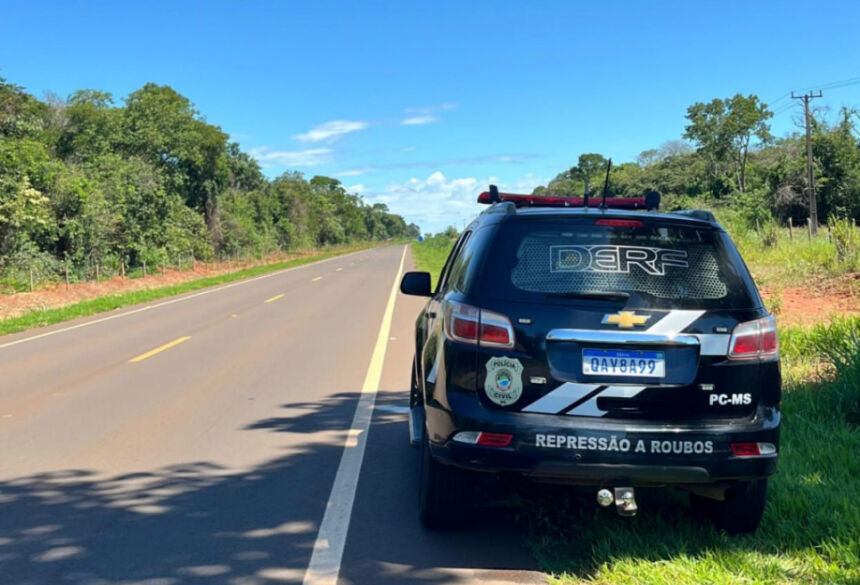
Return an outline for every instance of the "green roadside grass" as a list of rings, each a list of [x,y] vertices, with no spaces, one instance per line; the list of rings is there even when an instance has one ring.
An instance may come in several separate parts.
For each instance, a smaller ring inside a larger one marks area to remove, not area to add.
[[[631,520],[597,507],[592,489],[576,494],[570,488],[538,486],[523,490],[510,502],[540,568],[549,574],[549,581],[558,585],[589,584],[637,585],[714,584],[860,584],[860,420],[860,318],[847,318],[809,328],[792,327],[780,330],[784,378],[783,417],[779,470],[770,480],[768,502],[762,525],[755,534],[731,538],[692,513],[686,493],[669,488],[639,491],[640,514]],[[412,243],[417,268],[438,274],[452,244],[445,247],[439,242]]]
[[[439,234],[421,242],[413,242],[411,245],[411,250],[417,270],[431,272],[432,286],[434,290],[440,274],[449,253],[455,241],[441,234]]]
[[[513,504],[540,567],[551,575],[552,584],[711,584],[860,583],[860,454],[860,431],[850,420],[850,407],[860,396],[856,381],[837,375],[815,353],[783,357],[785,374],[782,431],[779,470],[770,480],[768,502],[762,525],[754,535],[729,537],[693,514],[685,493],[668,488],[641,492],[639,515],[632,519],[621,518],[610,511],[598,509],[590,491],[574,499],[560,490],[527,494]],[[809,345],[802,331],[791,332],[798,346]]]
[[[43,326],[51,325],[76,318],[88,316],[201,289],[253,277],[272,272],[315,262],[369,248],[374,246],[369,244],[333,250],[280,262],[256,266],[220,275],[196,279],[173,285],[149,289],[130,291],[86,300],[60,308],[32,311],[19,316],[0,321],[0,335],[5,335]]]

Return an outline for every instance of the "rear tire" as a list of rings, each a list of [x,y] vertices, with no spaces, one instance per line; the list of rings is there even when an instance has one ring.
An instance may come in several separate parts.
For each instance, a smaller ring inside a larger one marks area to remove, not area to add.
[[[465,478],[465,471],[458,468],[441,464],[432,457],[429,446],[426,428],[421,446],[421,468],[419,492],[419,517],[423,525],[429,529],[441,529],[453,527],[463,518],[463,513],[466,509],[467,489]]]
[[[767,478],[747,482],[739,483],[726,493],[726,499],[722,501],[710,499],[696,494],[690,494],[690,498],[693,509],[703,514],[718,528],[732,535],[755,532],[759,526],[762,518],[766,502],[767,490]]]

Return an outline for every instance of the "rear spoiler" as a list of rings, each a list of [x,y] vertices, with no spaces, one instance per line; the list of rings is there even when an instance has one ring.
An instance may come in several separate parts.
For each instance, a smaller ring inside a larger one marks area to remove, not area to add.
[[[659,208],[660,194],[656,191],[651,191],[644,197],[630,197],[624,198],[612,197],[601,200],[597,198],[546,196],[504,193],[500,192],[495,185],[490,185],[489,190],[481,193],[478,197],[478,203],[489,204],[508,201],[513,203],[518,207],[522,206],[539,207],[584,207],[626,209],[638,209],[655,210]]]

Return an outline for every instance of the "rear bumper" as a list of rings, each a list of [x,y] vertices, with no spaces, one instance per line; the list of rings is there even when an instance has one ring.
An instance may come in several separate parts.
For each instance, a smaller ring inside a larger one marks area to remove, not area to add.
[[[730,443],[771,443],[778,448],[780,414],[776,408],[760,407],[751,420],[695,425],[632,424],[605,421],[598,418],[488,411],[478,404],[472,395],[449,396],[451,408],[427,407],[426,413],[431,452],[435,458],[444,463],[477,471],[519,474],[535,481],[584,485],[622,483],[638,486],[704,484],[748,480],[769,476],[776,471],[777,455],[738,458],[732,454]],[[460,431],[478,431],[509,434],[514,437],[508,447],[490,447],[458,442],[453,438]]]

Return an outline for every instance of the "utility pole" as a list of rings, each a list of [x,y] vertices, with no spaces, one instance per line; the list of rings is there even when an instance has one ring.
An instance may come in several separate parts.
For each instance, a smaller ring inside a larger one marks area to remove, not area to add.
[[[810,92],[803,95],[796,95],[792,91],[791,96],[792,99],[802,99],[804,104],[807,157],[807,176],[808,186],[807,190],[808,196],[810,219],[809,227],[812,235],[817,234],[818,220],[817,205],[815,191],[813,168],[813,162],[811,138],[811,126],[810,121],[809,100],[822,97],[822,93],[819,89],[817,95]]]

